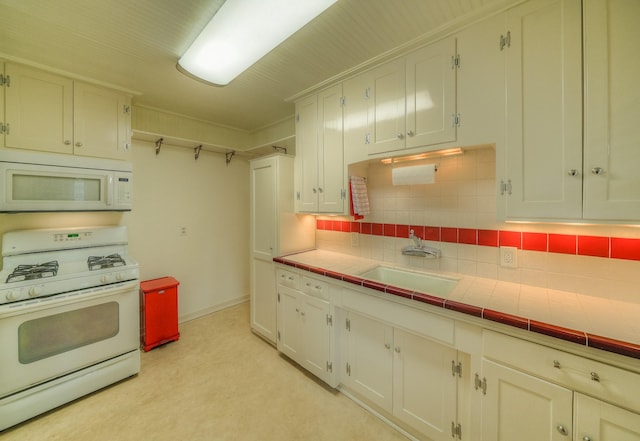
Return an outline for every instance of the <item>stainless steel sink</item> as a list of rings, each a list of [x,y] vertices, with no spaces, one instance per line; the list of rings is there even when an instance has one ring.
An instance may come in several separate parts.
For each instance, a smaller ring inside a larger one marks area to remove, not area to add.
[[[455,287],[459,279],[400,268],[396,268],[383,266],[379,266],[358,275],[362,278],[398,287],[429,294],[440,296],[445,296],[451,292]]]

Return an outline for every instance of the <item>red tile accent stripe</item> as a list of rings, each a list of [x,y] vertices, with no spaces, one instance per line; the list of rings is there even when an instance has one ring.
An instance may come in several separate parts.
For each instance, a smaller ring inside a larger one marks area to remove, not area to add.
[[[574,235],[546,233],[510,231],[411,225],[373,223],[337,220],[318,219],[316,225],[318,230],[345,232],[358,232],[362,234],[369,235],[403,238],[408,238],[410,230],[414,230],[415,235],[425,240],[493,247],[510,246],[524,250],[586,256],[640,261],[640,239]]]

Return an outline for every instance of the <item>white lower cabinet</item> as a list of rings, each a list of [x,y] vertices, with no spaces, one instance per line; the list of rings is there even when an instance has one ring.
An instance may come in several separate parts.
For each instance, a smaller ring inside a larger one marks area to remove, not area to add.
[[[482,408],[482,441],[509,441],[513,440],[526,441],[561,440],[572,439],[572,391],[516,370],[483,359],[482,367],[487,386]]]
[[[329,301],[283,285],[278,285],[277,322],[277,347],[279,351],[328,384],[333,387],[337,386],[333,366],[334,362],[333,327],[333,320],[332,307]]]
[[[637,391],[640,386],[640,375],[629,371],[544,346],[488,331],[484,337],[484,358],[482,362],[482,376],[476,375],[477,392],[482,394],[482,420],[481,439],[485,441],[507,441],[516,439],[526,441],[559,441],[564,440],[587,441],[640,441],[640,423],[639,402]]]
[[[458,370],[458,350],[354,312],[347,312],[345,320],[345,332],[341,341],[345,363],[341,381],[350,391],[381,410],[391,415],[400,422],[432,440],[448,440],[462,432],[457,413],[457,389],[461,374]]]
[[[576,428],[575,435],[575,439],[581,441],[640,441],[640,415],[634,413],[591,397],[576,392],[575,397],[575,422]]]

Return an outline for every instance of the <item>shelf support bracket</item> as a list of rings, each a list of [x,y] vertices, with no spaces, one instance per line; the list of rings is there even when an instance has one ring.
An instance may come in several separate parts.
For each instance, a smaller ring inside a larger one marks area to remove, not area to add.
[[[228,166],[230,164],[231,160],[235,154],[235,151],[230,151],[225,154],[226,158],[226,165]]]
[[[287,149],[286,147],[282,147],[274,145],[272,147],[274,151],[278,153],[282,153],[287,154]]]
[[[163,138],[159,138],[155,143],[155,153],[157,156],[160,152],[161,147],[163,143]]]
[[[194,148],[195,158],[195,160],[198,160],[200,153],[200,152],[202,148],[202,144],[199,145]]]

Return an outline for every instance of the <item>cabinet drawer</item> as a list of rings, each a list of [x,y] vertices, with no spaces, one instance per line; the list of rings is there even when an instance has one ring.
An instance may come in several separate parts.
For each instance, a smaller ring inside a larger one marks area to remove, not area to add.
[[[305,293],[314,297],[321,298],[325,300],[329,300],[329,286],[327,282],[322,281],[309,277],[303,276],[302,279],[301,290]]]
[[[278,269],[276,279],[277,277],[277,283],[281,285],[287,286],[295,289],[299,289],[300,281],[300,275],[296,274],[295,272],[289,271],[282,269]]]
[[[572,389],[601,399],[636,412],[640,411],[640,374],[635,373],[600,362],[516,338],[490,331],[484,331],[484,350],[483,355],[488,358]]]

